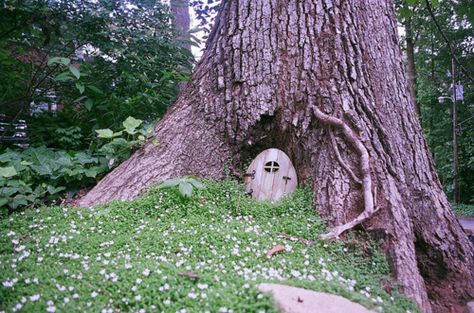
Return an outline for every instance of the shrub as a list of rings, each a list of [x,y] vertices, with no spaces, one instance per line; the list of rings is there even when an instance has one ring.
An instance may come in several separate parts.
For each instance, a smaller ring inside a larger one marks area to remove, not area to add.
[[[7,207],[12,210],[22,207],[35,205],[46,202],[51,202],[67,191],[69,198],[82,188],[92,185],[105,174],[128,157],[133,150],[143,145],[154,133],[150,127],[142,126],[143,121],[129,117],[123,123],[123,129],[116,132],[109,129],[97,130],[98,136],[98,143],[88,150],[78,151],[56,149],[43,146],[39,147],[31,147],[22,151],[7,150],[0,155],[0,207]]]

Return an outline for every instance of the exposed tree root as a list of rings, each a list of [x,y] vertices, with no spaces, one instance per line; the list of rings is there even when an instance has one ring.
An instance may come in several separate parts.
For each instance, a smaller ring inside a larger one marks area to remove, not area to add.
[[[361,223],[373,215],[376,211],[374,203],[374,197],[372,191],[372,182],[370,170],[369,154],[366,148],[358,137],[350,127],[342,120],[324,113],[315,106],[310,104],[314,114],[318,121],[340,131],[351,145],[355,148],[360,159],[360,168],[362,175],[362,184],[364,203],[364,208],[363,212],[350,222],[333,228],[330,232],[321,236],[322,239],[329,240],[336,239],[344,232]],[[349,167],[345,164],[337,149],[336,155],[337,159],[350,174],[357,181],[358,179]],[[337,148],[333,134],[331,138],[335,151]]]
[[[362,182],[344,161],[341,156],[339,150],[337,143],[335,139],[334,133],[335,132],[331,131],[329,132],[331,139],[332,145],[337,159],[342,168],[344,168],[349,174],[354,181],[360,185],[362,185]]]

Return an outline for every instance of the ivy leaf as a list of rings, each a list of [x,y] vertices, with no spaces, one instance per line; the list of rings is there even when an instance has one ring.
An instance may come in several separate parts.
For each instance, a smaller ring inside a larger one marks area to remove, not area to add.
[[[80,70],[73,66],[69,66],[69,69],[72,74],[78,79],[80,78]]]
[[[100,130],[96,130],[96,134],[97,133],[99,138],[104,138],[108,139],[112,138],[114,134],[112,130],[108,129],[98,129]]]
[[[130,134],[135,134],[136,132],[136,128],[140,126],[141,125],[143,121],[138,119],[132,118],[134,117],[129,116],[123,123],[124,128],[125,126],[125,131]]]
[[[61,187],[56,187],[49,185],[47,187],[48,192],[52,195],[60,192],[66,189],[65,187],[59,186]]]
[[[12,177],[18,174],[16,170],[13,166],[9,166],[7,167],[0,167],[0,177],[2,177],[7,178]]]
[[[1,207],[7,204],[8,202],[9,204],[9,200],[5,198],[0,198],[0,207]]]

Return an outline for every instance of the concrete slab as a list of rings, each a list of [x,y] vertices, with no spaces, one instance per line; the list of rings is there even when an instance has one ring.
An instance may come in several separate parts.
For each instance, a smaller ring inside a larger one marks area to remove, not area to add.
[[[374,313],[361,305],[353,302],[343,297],[331,294],[313,291],[305,289],[277,284],[261,284],[256,287],[263,293],[271,293],[277,306],[282,313],[357,313]]]

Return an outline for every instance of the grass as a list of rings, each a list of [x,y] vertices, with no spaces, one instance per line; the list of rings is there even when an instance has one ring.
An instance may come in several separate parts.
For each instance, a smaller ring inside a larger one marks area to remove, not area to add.
[[[216,182],[207,180],[205,189],[197,191],[192,198],[183,199],[176,190],[153,189],[146,196],[131,202],[117,202],[96,208],[80,209],[61,207],[46,208],[13,214],[0,221],[0,311],[55,312],[276,312],[270,297],[259,293],[255,286],[260,282],[277,282],[342,295],[378,312],[416,312],[415,306],[395,290],[391,295],[380,289],[380,280],[389,279],[389,269],[384,257],[373,246],[353,241],[329,243],[317,240],[311,247],[280,237],[284,233],[308,239],[314,239],[327,229],[322,220],[313,212],[311,192],[300,189],[292,196],[276,204],[255,201],[247,197],[241,185],[232,181]],[[266,252],[277,244],[285,245],[287,250],[268,259]],[[192,279],[181,274],[190,272],[199,275],[199,279]]]
[[[467,217],[474,217],[474,205],[462,204],[456,204],[452,203],[453,209],[457,215]]]

